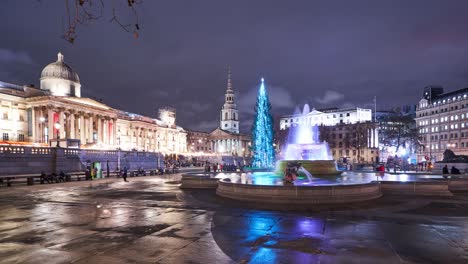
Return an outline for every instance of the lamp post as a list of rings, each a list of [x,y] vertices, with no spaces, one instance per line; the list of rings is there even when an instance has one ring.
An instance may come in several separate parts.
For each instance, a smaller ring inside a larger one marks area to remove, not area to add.
[[[59,129],[60,131],[61,126],[58,122],[54,124],[54,126],[57,131],[57,143],[56,147],[59,148],[60,146],[59,142],[60,138]]]

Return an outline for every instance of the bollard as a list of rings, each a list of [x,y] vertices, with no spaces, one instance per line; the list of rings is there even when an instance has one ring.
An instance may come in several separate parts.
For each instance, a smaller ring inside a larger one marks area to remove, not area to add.
[[[34,185],[34,177],[27,177],[27,185]]]

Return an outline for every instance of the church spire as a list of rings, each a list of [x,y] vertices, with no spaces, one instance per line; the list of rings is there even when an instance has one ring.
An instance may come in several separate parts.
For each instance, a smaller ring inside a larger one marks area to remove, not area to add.
[[[228,71],[227,86],[227,90],[228,92],[232,92],[231,74],[231,67],[232,66],[228,65]]]
[[[221,110],[220,127],[223,130],[233,133],[238,134],[239,132],[239,127],[238,112],[237,107],[235,103],[235,94],[232,88],[231,75],[231,68],[229,65],[228,68],[227,89],[225,95],[225,102]]]

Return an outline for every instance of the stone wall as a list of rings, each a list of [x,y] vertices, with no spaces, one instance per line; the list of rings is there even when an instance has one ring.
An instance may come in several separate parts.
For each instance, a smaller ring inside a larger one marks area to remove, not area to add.
[[[118,151],[95,150],[79,149],[30,147],[14,146],[0,146],[0,175],[8,175],[38,173],[42,171],[48,173],[62,171],[66,172],[85,171],[87,164],[97,162],[101,163],[101,167],[105,172],[108,161],[110,171],[115,171],[120,164],[120,168],[126,167],[130,170],[135,170],[141,167],[144,169],[156,169],[159,161],[159,167],[162,167],[164,158],[160,153],[144,152]]]

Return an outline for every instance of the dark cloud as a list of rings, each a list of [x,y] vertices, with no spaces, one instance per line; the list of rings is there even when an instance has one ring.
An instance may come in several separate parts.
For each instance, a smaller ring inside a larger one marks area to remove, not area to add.
[[[343,93],[335,92],[337,91],[328,90],[326,91],[325,91],[324,95],[320,97],[316,97],[315,100],[317,103],[322,104],[327,104],[336,103],[336,102],[341,100],[345,97]]]
[[[423,87],[430,85],[443,85],[448,91],[468,86],[468,1],[411,0],[379,1],[368,0],[296,1],[262,0],[216,1],[145,1],[138,9],[141,27],[140,38],[136,39],[108,20],[111,6],[107,5],[107,11],[101,20],[78,28],[78,38],[73,46],[61,39],[65,14],[64,1],[20,1],[6,0],[0,10],[3,23],[0,32],[2,43],[0,47],[0,80],[7,82],[34,83],[38,86],[40,72],[45,65],[56,59],[56,52],[63,51],[65,58],[81,76],[83,95],[101,98],[110,106],[155,117],[160,106],[173,106],[177,108],[177,124],[187,127],[207,128],[212,125],[216,126],[226,87],[226,70],[228,64],[232,66],[234,89],[238,95],[242,130],[249,132],[259,79],[264,76],[268,82],[274,116],[293,113],[295,106],[310,103],[311,107],[344,106],[360,106],[372,104],[372,98],[377,95],[378,109],[418,102]]]
[[[34,64],[33,60],[32,59],[29,54],[25,51],[18,51],[1,48],[0,49],[0,63],[4,65],[7,64]]]

